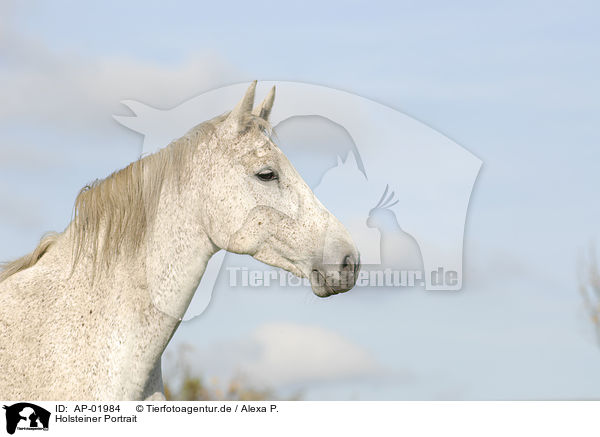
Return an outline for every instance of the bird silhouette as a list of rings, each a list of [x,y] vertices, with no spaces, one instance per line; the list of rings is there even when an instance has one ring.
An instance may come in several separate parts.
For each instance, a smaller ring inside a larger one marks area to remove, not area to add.
[[[394,270],[402,270],[423,271],[423,263],[420,248],[414,237],[402,229],[399,224],[395,212],[390,208],[398,204],[398,200],[394,200],[394,192],[389,193],[389,187],[387,184],[384,192],[376,206],[369,211],[369,215],[367,221],[367,226],[371,228],[377,228],[380,233],[380,252],[382,268],[390,268]]]

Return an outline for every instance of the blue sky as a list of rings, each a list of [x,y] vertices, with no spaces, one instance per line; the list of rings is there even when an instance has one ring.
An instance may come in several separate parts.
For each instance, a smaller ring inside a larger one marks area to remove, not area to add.
[[[595,2],[482,2],[306,3],[291,6],[282,3],[172,2],[104,2],[95,6],[60,1],[4,3],[0,14],[0,185],[0,259],[11,259],[30,250],[43,232],[65,228],[79,187],[135,160],[141,149],[141,138],[114,122],[111,114],[129,112],[118,102],[133,98],[164,109],[214,87],[255,79],[311,82],[346,90],[398,109],[442,132],[485,162],[472,196],[465,239],[465,264],[472,277],[465,276],[465,290],[453,296],[417,292],[371,296],[355,292],[326,302],[313,300],[307,291],[278,293],[233,290],[219,294],[203,318],[177,332],[174,342],[195,340],[200,356],[215,347],[243,360],[242,345],[255,344],[277,348],[260,326],[316,326],[335,333],[358,349],[368,351],[376,364],[344,379],[312,374],[300,378],[307,398],[463,399],[600,397],[600,356],[577,294],[577,256],[598,234],[600,207],[596,200],[598,183],[600,101],[599,8]]]

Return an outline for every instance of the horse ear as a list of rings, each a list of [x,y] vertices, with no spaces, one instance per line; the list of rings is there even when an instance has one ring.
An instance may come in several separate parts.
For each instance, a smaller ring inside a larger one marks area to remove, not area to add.
[[[244,96],[236,106],[231,112],[227,119],[229,121],[234,123],[239,126],[240,121],[243,121],[244,115],[250,113],[252,109],[254,101],[255,91],[257,82],[256,80],[251,83]]]
[[[251,113],[267,121],[271,111],[274,102],[275,94],[275,86],[273,86],[265,98]]]

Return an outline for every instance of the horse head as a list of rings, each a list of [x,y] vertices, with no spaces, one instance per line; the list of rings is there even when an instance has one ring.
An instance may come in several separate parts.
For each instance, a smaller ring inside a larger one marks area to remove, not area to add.
[[[253,105],[256,83],[254,82],[234,109],[214,125],[215,132],[193,179],[203,192],[203,206],[204,228],[208,236],[217,247],[239,254],[248,254],[269,265],[282,268],[300,277],[309,277],[314,294],[323,297],[347,291],[353,287],[360,264],[358,251],[348,231],[321,203],[276,144],[268,120],[274,102],[275,88],[271,90],[263,102],[254,109]]]

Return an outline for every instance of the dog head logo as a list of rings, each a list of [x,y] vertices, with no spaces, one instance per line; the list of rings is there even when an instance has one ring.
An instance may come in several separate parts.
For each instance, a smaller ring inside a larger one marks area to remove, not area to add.
[[[30,403],[18,403],[10,406],[4,406],[6,417],[6,429],[8,434],[14,434],[16,429],[23,430],[48,430],[50,415],[51,413],[45,409]]]

